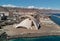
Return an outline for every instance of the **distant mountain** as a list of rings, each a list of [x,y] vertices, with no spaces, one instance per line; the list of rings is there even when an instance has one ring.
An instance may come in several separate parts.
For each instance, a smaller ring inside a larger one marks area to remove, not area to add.
[[[0,11],[11,11],[22,12],[37,12],[43,14],[45,14],[50,13],[48,14],[55,13],[60,13],[60,10],[56,10],[48,9],[40,9],[30,8],[26,8],[14,7],[4,7],[0,6]]]

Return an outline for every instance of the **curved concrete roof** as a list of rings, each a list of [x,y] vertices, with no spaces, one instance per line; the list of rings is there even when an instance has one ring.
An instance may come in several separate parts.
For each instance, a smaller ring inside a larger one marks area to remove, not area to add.
[[[38,30],[40,24],[39,23],[35,18],[29,15],[24,15],[26,16],[22,16],[19,18],[24,17],[30,17],[26,19],[21,22],[17,25],[16,24],[16,28],[19,27],[26,27],[28,29],[33,29],[32,24],[33,22],[34,26],[34,29],[37,30]]]

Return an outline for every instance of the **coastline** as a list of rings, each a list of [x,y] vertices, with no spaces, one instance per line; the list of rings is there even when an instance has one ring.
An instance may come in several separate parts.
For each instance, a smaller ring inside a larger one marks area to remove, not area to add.
[[[29,33],[20,35],[8,36],[7,39],[9,40],[10,39],[21,38],[32,38],[45,36],[60,36],[60,33],[58,32],[54,32],[48,33],[44,32],[46,33]]]
[[[56,36],[54,35],[60,36],[60,26],[59,26],[53,22],[53,21],[49,19],[45,20],[40,18],[41,28],[38,30],[34,30],[21,28],[17,28],[13,27],[17,24],[5,26],[3,28],[4,30],[7,34],[8,35],[7,38],[8,39],[20,38],[24,38],[27,37],[25,38],[31,37],[29,38],[33,37],[37,37],[46,36],[52,36],[50,35]]]

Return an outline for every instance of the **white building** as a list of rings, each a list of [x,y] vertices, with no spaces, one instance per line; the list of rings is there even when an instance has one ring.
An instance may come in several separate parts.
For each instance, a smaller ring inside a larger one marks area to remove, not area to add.
[[[32,17],[25,19],[15,26],[15,28],[21,27],[29,29],[33,29],[31,30],[35,29],[33,30],[38,30],[40,26],[39,22],[34,18]]]

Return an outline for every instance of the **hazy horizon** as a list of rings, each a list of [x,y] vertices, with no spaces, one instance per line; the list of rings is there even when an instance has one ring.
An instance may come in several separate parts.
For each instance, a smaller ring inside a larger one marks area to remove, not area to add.
[[[59,9],[60,11],[60,5],[59,7],[60,1],[60,0],[0,0],[0,6],[9,7],[20,7],[29,8],[33,8],[46,9]]]

